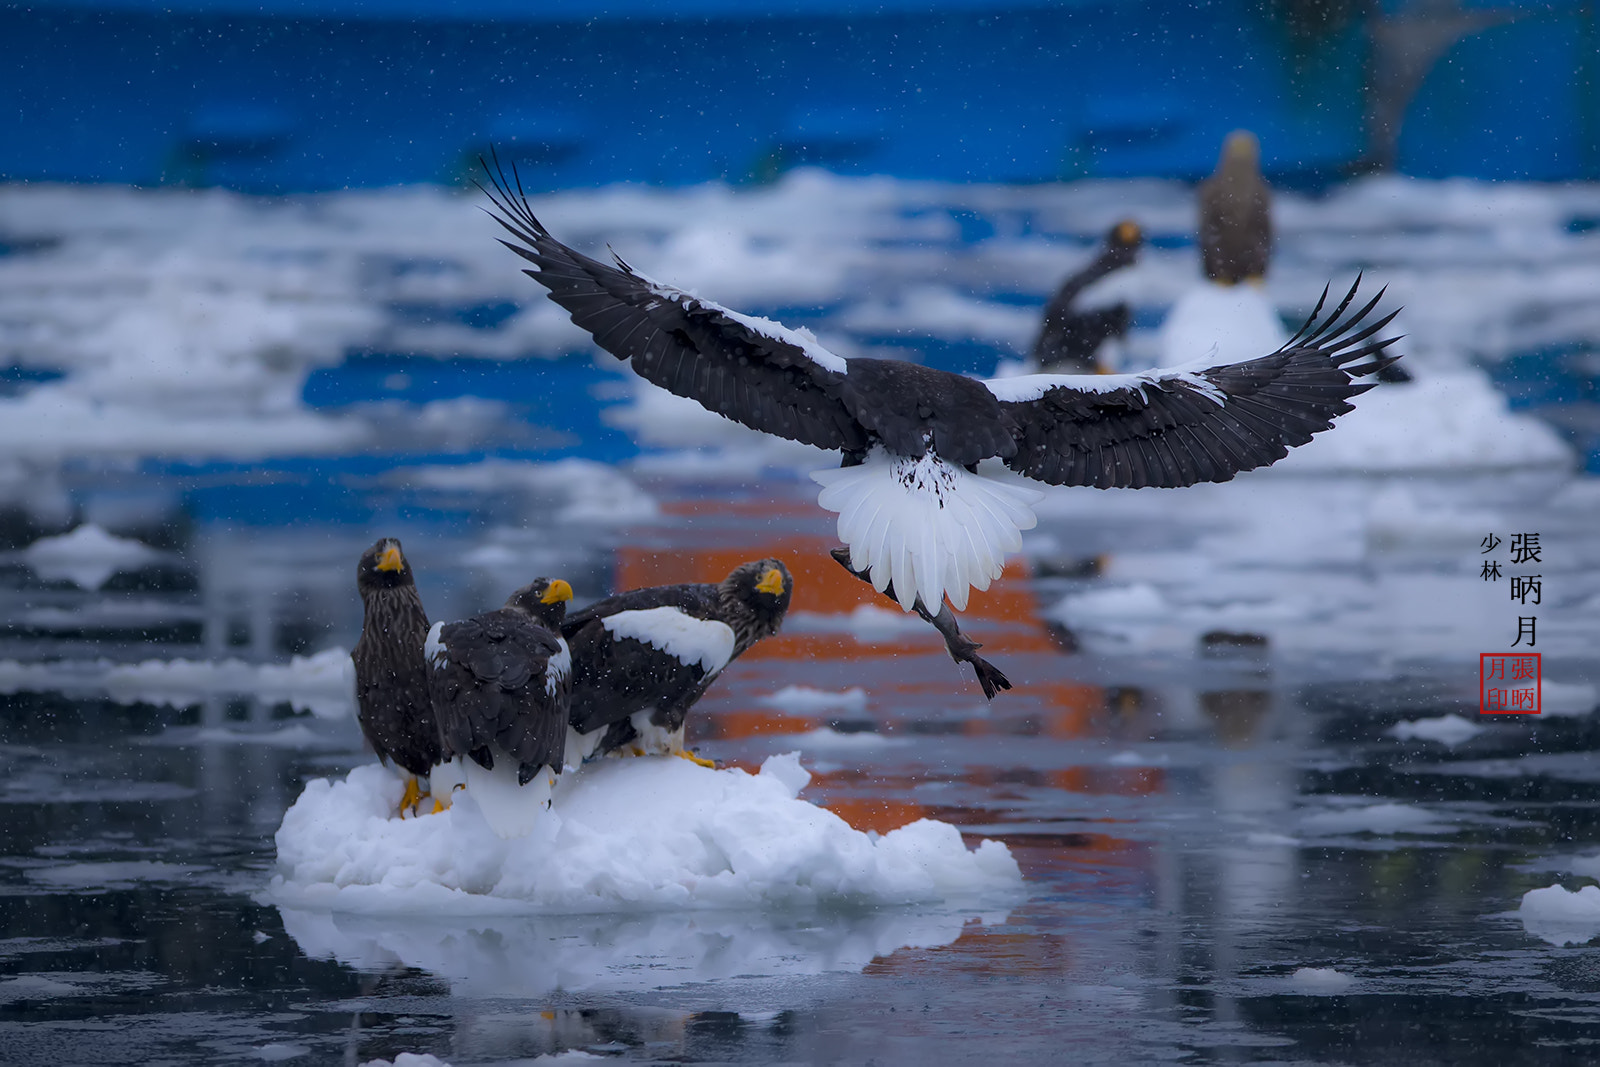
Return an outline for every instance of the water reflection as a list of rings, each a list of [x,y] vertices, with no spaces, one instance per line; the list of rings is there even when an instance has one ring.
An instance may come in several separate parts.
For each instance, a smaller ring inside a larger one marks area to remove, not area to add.
[[[679,912],[637,916],[576,916],[504,917],[450,921],[321,913],[279,908],[283,926],[307,957],[332,959],[367,972],[413,967],[446,980],[455,995],[474,997],[543,998],[554,992],[649,990],[729,979],[788,978],[839,971],[859,973],[875,960],[905,948],[927,948],[954,943],[968,921],[984,921],[969,914],[888,909],[863,914]],[[1004,921],[1004,913],[986,915],[987,922]]]

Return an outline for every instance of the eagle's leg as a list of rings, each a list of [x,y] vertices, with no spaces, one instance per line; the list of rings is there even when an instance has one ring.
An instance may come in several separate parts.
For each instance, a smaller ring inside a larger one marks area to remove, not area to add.
[[[700,756],[691,750],[684,748],[676,751],[672,754],[687,760],[700,766],[714,769],[718,766],[715,760],[705,758]]]
[[[981,645],[962,634],[953,611],[942,601],[937,615],[929,612],[919,596],[912,610],[939,631],[953,660],[971,664],[986,698],[991,700],[999,691],[1013,688],[1008,678],[996,666],[976,654]],[[842,546],[831,550],[830,554],[841,566],[861,580],[870,582],[870,575],[863,571],[857,571],[850,564],[850,549]],[[892,581],[884,594],[891,599],[895,598]]]
[[[421,787],[419,778],[407,773],[405,779],[405,787],[397,813],[400,818],[404,818],[408,811],[415,815],[417,806],[423,798],[430,797],[430,793]]]

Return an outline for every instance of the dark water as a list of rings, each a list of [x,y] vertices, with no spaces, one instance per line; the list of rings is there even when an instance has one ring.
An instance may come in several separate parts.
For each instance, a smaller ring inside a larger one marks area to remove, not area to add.
[[[1515,912],[1523,891],[1561,881],[1561,860],[1600,848],[1600,729],[1590,716],[1500,718],[1456,746],[1389,736],[1395,723],[1453,713],[1475,720],[1474,648],[1396,660],[1381,634],[1353,637],[1344,655],[1317,658],[1280,651],[1294,635],[1171,646],[1112,641],[1056,616],[1061,597],[1113,585],[1119,564],[1156,549],[1189,552],[1201,588],[1215,587],[1229,552],[1203,540],[1209,525],[1180,516],[1142,547],[1113,513],[1046,520],[1028,559],[968,613],[970,630],[1019,685],[989,706],[929,633],[846,622],[871,593],[826,560],[828,524],[796,483],[764,489],[656,481],[657,518],[598,528],[561,523],[553,500],[513,488],[441,499],[369,490],[372,524],[175,524],[162,558],[88,593],[13,561],[3,573],[4,657],[64,661],[54,682],[7,680],[0,712],[0,1058],[9,1063],[361,1062],[411,1052],[463,1064],[515,1061],[574,1050],[631,1062],[1588,1062],[1600,1033],[1600,963],[1586,944],[1554,945],[1528,931]],[[98,685],[90,668],[97,657],[274,660],[353,642],[360,615],[350,576],[356,554],[381,528],[403,535],[437,617],[489,606],[519,574],[562,573],[587,597],[621,586],[719,575],[735,560],[777,552],[796,572],[797,596],[787,633],[731,667],[691,727],[702,752],[745,768],[825,727],[801,748],[815,779],[804,794],[864,829],[887,830],[926,815],[1008,843],[1027,880],[1018,898],[934,908],[430,920],[282,913],[261,895],[274,865],[273,831],[305,781],[368,761],[349,718],[316,718],[222,680],[171,696]],[[1270,600],[1332,568],[1349,575],[1474,567],[1453,544],[1386,561],[1382,552],[1250,570],[1253,594]],[[785,710],[762,698],[793,684],[866,695],[815,711]],[[1548,544],[1574,558],[1587,507],[1548,513]],[[1576,684],[1588,670],[1582,651],[1552,654],[1546,666]],[[507,562],[470,555],[518,523]]]

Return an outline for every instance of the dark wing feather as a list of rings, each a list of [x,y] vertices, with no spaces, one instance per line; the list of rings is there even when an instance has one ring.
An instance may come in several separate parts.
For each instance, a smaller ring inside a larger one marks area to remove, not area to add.
[[[675,585],[643,588],[622,593],[602,599],[578,611],[568,613],[562,625],[562,633],[570,640],[590,622],[622,611],[643,610],[659,607],[674,607],[695,618],[704,619],[715,618],[718,586],[707,583],[684,583]]]
[[[441,627],[439,638],[446,651],[430,664],[430,687],[445,757],[468,756],[491,768],[494,754],[502,752],[531,773],[541,766],[562,766],[565,740],[566,693],[560,685],[554,694],[547,691],[546,680],[551,658],[561,650],[556,635],[516,612],[504,609]]]
[[[837,397],[842,370],[823,365],[838,358],[775,326],[768,326],[639,275],[618,257],[612,266],[586,256],[555,240],[537,219],[519,188],[514,194],[504,175],[491,172],[493,216],[515,239],[501,242],[533,266],[524,272],[549,290],[549,297],[568,311],[573,322],[593,335],[597,345],[631,364],[642,378],[753,429],[829,449],[862,450],[868,437]]]
[[[607,630],[600,617],[592,617],[569,636],[573,662],[572,694],[569,723],[581,733],[590,733],[647,709],[656,709],[651,720],[671,731],[681,725],[688,710],[699,698],[711,681],[699,663],[685,664],[676,657],[633,638],[618,638]]]
[[[1194,371],[1160,371],[1112,379],[1041,375],[985,383],[1001,398],[1016,424],[1017,451],[1005,464],[1023,475],[1053,484],[1110,487],[1171,487],[1230,479],[1238,472],[1273,463],[1353,408],[1348,400],[1373,386],[1353,379],[1380,370],[1398,359],[1383,352],[1396,338],[1372,340],[1395,316],[1393,312],[1363,326],[1384,293],[1346,317],[1360,278],[1330,316],[1319,320],[1327,291],[1300,332],[1278,352],[1253,360]]]

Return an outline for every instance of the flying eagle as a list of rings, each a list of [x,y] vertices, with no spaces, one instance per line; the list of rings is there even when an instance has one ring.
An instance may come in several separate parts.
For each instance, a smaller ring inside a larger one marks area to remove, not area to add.
[[[554,779],[563,766],[571,677],[571,656],[559,630],[572,589],[564,580],[541,578],[511,594],[504,607],[460,622],[436,623],[427,633],[423,652],[429,670],[428,682],[444,759],[453,760],[452,769],[498,835],[508,838],[527,835],[549,802]]]
[[[423,648],[430,626],[414,580],[414,574],[397,539],[384,538],[365,551],[357,566],[357,586],[364,605],[364,625],[351,655],[355,667],[358,720],[362,733],[382,761],[394,764],[406,773],[406,790],[399,808],[402,815],[427,794],[418,781],[427,778],[442,758],[438,729],[431,706]]]
[[[502,242],[531,265],[526,271],[602,348],[630,364],[646,380],[754,429],[843,453],[841,468],[815,472],[821,506],[838,514],[837,533],[850,550],[850,569],[867,572],[880,593],[892,583],[903,610],[949,603],[964,610],[970,587],[986,590],[1036,520],[1031,506],[1043,495],[1025,485],[978,471],[980,461],[996,458],[1017,475],[1050,484],[1100,487],[1171,487],[1231,479],[1236,473],[1272,463],[1352,409],[1349,399],[1371,387],[1352,380],[1393,360],[1382,351],[1390,340],[1370,340],[1391,318],[1363,325],[1383,293],[1347,317],[1357,286],[1322,320],[1322,300],[1303,329],[1280,350],[1236,364],[1187,366],[1126,375],[1032,375],[983,381],[898,360],[838,357],[805,332],[731,310],[639,274],[618,256],[608,265],[556,241],[502,175],[489,193],[499,222],[515,240]]]
[[[1037,369],[1073,373],[1097,373],[1098,367],[1094,354],[1107,339],[1125,335],[1132,315],[1126,301],[1100,308],[1078,309],[1073,306],[1084,289],[1105,276],[1134,262],[1143,243],[1143,232],[1133,220],[1122,220],[1111,228],[1099,253],[1091,262],[1065,279],[1045,308],[1040,333],[1031,352]]]
[[[707,764],[683,749],[686,713],[730,662],[779,629],[792,597],[792,580],[786,566],[776,558],[742,563],[718,583],[690,583],[637,589],[604,599],[568,617],[561,629],[572,650],[574,672],[567,763],[575,766],[591,756],[623,751],[675,754]]]

